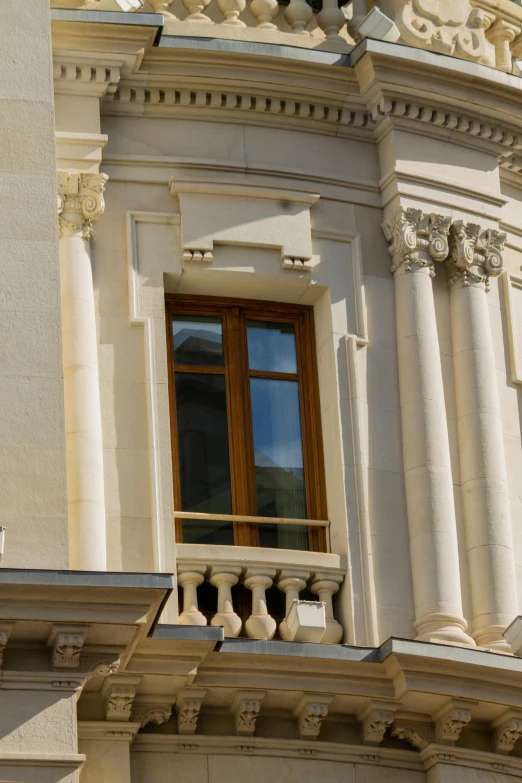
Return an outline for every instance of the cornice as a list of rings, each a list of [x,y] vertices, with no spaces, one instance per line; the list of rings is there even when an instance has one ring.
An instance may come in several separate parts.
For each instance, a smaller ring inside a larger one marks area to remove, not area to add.
[[[139,82],[129,81],[121,81],[114,94],[108,95],[104,103],[102,113],[106,115],[153,117],[166,117],[240,123],[252,125],[269,125],[273,127],[289,128],[335,136],[355,135],[368,140],[368,131],[374,124],[369,114],[356,107],[348,107],[339,102],[331,103],[297,94],[293,86],[276,94],[261,84],[258,89],[240,90],[213,90],[197,85],[181,87],[142,86]]]

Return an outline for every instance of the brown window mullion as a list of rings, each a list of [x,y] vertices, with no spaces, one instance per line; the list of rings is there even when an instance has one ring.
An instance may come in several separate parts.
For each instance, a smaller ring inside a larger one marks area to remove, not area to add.
[[[247,420],[245,409],[245,375],[243,349],[242,321],[239,308],[233,307],[227,313],[225,318],[226,338],[226,350],[227,384],[230,414],[229,419],[229,432],[234,513],[248,515],[252,514],[252,483],[248,474],[249,457],[248,453]],[[234,527],[236,545],[256,546],[253,536],[252,526],[247,523],[235,522]]]

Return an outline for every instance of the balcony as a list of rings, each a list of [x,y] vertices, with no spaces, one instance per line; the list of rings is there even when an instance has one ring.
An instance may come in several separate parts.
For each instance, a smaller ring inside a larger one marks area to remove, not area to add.
[[[337,644],[343,639],[343,629],[334,614],[334,597],[339,590],[346,573],[344,558],[336,554],[294,550],[195,544],[177,544],[176,551],[178,582],[182,595],[183,609],[178,622],[183,625],[206,625],[223,626],[226,637],[245,636],[249,638],[269,640],[277,635],[280,639]],[[308,609],[310,615],[319,614],[313,610],[324,607],[324,624],[320,632],[312,620],[310,625],[300,624],[296,617],[297,610]],[[264,518],[236,517],[234,521],[264,522]],[[278,590],[284,606],[271,611],[271,604],[277,607]],[[303,520],[278,520],[284,524],[303,524]],[[299,604],[304,591],[311,601],[305,605]],[[305,521],[305,523],[328,526],[328,522]],[[268,591],[272,601],[266,599]]]
[[[348,52],[362,37],[358,29],[373,4],[394,22],[398,30],[400,43],[476,62],[520,75],[517,59],[522,57],[522,8],[518,0],[442,0],[437,4],[422,0],[379,0],[375,3],[360,0],[344,3],[340,0],[292,0],[280,3],[276,0],[145,0],[140,12],[164,14],[162,48],[170,48],[168,39],[191,38],[259,42],[342,53]],[[50,0],[52,8],[97,10],[100,0]]]

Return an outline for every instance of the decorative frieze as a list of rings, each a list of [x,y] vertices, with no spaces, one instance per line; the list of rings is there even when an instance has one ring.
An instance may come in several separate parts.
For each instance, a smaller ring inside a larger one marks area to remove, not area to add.
[[[312,269],[311,260],[309,259],[304,259],[284,257],[282,264],[282,268],[295,271],[309,271]]]
[[[215,259],[211,250],[201,250],[185,248],[182,253],[182,258],[183,262],[192,262],[190,261],[209,263]]]
[[[191,689],[182,689],[179,693],[176,702],[177,724],[179,734],[195,734],[196,732],[198,719],[202,704],[206,691],[199,689]]]
[[[107,175],[102,173],[97,174],[68,171],[58,171],[58,208],[60,237],[79,234],[85,239],[90,240],[93,234],[93,222],[103,214],[105,208],[104,195],[105,184],[108,179]]]
[[[235,718],[235,726],[236,734],[243,736],[253,736],[255,732],[256,721],[260,711],[262,701],[266,692],[258,691],[239,691],[236,695],[231,706],[231,710],[234,714]]]
[[[434,274],[434,261],[440,262],[445,260],[448,254],[448,237],[451,218],[434,214],[425,214],[420,210],[412,208],[405,209],[401,208],[388,215],[381,226],[390,245],[388,252],[392,259],[391,273],[412,271],[412,265],[428,268],[432,277]]]
[[[55,60],[53,66],[54,89],[55,94],[78,95],[90,95],[102,98],[108,93],[114,93],[120,80],[121,68],[121,63],[115,64],[97,64],[90,62]]]
[[[473,283],[484,283],[487,291],[489,288],[488,282],[490,277],[500,275],[503,270],[503,252],[506,234],[492,229],[482,230],[479,225],[462,221],[453,222],[450,230],[448,266],[449,274],[448,284],[451,286],[458,282],[462,282],[465,287]]]
[[[334,697],[323,694],[304,694],[294,711],[294,715],[298,718],[298,725],[299,735],[301,739],[316,739],[319,735],[322,723],[328,712],[328,708]]]

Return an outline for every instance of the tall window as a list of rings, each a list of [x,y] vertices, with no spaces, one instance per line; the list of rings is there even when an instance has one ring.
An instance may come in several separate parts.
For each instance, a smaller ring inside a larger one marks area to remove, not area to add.
[[[312,312],[311,308],[259,302],[167,295],[167,311],[175,501],[177,510],[215,515],[235,515],[285,519],[326,519]],[[326,550],[325,529],[295,524],[275,524],[268,522],[228,521],[217,518],[207,519],[177,519],[177,540],[187,543],[244,545],[322,551]]]

